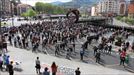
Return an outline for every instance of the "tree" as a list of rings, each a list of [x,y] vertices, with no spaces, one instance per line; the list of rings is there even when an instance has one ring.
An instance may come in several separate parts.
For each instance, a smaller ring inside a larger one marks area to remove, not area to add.
[[[28,16],[31,17],[36,16],[36,12],[32,9],[29,9],[27,12]]]
[[[54,14],[65,14],[65,13],[67,9],[64,8],[59,6],[53,5],[49,3],[47,3],[37,2],[35,5],[36,11],[39,13]]]
[[[42,13],[44,10],[44,3],[40,2],[38,2],[35,4],[35,8],[38,13]]]
[[[25,11],[25,13],[22,13],[21,16],[24,17],[28,17],[28,15]]]

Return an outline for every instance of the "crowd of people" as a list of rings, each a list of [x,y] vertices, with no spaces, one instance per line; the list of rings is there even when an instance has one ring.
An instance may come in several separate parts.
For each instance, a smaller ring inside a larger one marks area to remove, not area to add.
[[[101,59],[101,53],[111,54],[112,53],[112,49],[114,44],[117,43],[118,47],[120,43],[119,55],[120,53],[120,60],[122,61],[119,63],[124,65],[126,54],[127,56],[127,51],[131,46],[132,51],[134,51],[134,40],[131,44],[130,41],[126,41],[126,38],[127,40],[129,36],[133,35],[133,33],[127,31],[114,29],[112,28],[106,28],[97,26],[89,25],[85,23],[75,23],[75,24],[68,20],[63,20],[65,21],[46,21],[35,23],[23,24],[19,26],[9,27],[11,28],[6,29],[5,33],[4,32],[2,37],[1,35],[1,39],[2,43],[0,43],[0,48],[3,53],[3,56],[1,54],[0,57],[0,68],[2,68],[2,57],[3,57],[5,53],[8,52],[7,46],[7,42],[6,40],[8,39],[10,45],[13,45],[11,46],[27,49],[32,49],[32,52],[43,52],[47,54],[47,50],[53,46],[54,48],[54,50],[55,56],[60,55],[61,51],[67,52],[66,53],[66,58],[69,59],[70,59],[71,54],[75,53],[76,51],[76,41],[78,41],[78,40],[83,38],[87,39],[81,45],[80,44],[81,48],[80,50],[79,48],[80,60],[85,60],[83,59],[86,49],[87,51],[90,44],[91,46],[93,41],[95,41],[97,44],[93,46],[94,54],[97,63],[99,63]],[[120,40],[116,40],[117,36],[118,38],[119,36],[124,37]],[[105,37],[104,35],[110,33],[112,33],[109,37]],[[40,63],[37,57],[37,62],[35,63]],[[37,73],[39,73],[38,70],[37,68]],[[37,65],[36,65],[36,67],[40,67]],[[8,62],[9,63],[5,65],[7,65],[10,63]],[[47,69],[44,70],[47,71]],[[53,75],[55,75],[54,73]]]

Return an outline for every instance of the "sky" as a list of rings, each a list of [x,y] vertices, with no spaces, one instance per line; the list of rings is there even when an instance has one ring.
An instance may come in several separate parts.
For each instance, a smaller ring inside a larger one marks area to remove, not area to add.
[[[68,2],[72,0],[21,0],[22,3],[30,4],[30,5],[34,6],[36,2],[41,2],[48,3],[58,1],[64,2]]]

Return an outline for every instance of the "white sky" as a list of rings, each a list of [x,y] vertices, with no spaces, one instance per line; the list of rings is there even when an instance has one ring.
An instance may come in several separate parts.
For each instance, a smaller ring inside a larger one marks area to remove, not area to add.
[[[43,2],[48,3],[58,1],[65,2],[72,1],[70,0],[21,0],[22,3],[30,4],[30,5],[34,6],[36,2]]]

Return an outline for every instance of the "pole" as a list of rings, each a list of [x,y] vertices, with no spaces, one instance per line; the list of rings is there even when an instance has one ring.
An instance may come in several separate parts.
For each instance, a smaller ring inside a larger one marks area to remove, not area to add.
[[[0,46],[2,43],[2,36],[1,25],[2,13],[2,1],[0,0],[0,44],[1,42]]]
[[[11,12],[12,22],[12,26],[14,26],[14,20],[13,15],[13,11],[12,8],[13,10],[12,4],[12,0],[11,2]]]
[[[1,16],[2,8],[2,1],[0,1],[0,36],[1,34],[1,22],[2,16],[1,18],[2,14]]]

